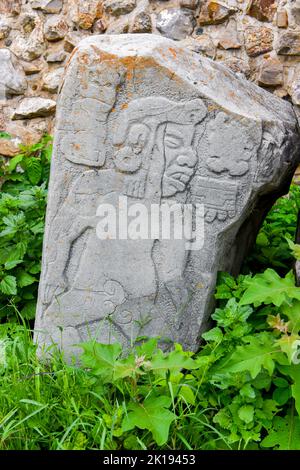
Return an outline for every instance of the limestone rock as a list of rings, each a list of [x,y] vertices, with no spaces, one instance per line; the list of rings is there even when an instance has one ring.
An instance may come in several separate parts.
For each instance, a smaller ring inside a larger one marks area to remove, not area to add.
[[[159,31],[162,35],[175,40],[180,40],[185,38],[192,33],[195,23],[194,19],[193,14],[190,10],[184,9],[171,8],[169,9],[165,9],[160,12],[157,17],[156,26]]]
[[[224,3],[217,1],[210,0],[206,0],[202,5],[200,10],[200,14],[198,20],[199,25],[207,25],[218,24],[222,23],[228,19],[231,15],[235,13],[236,10],[229,6]]]
[[[296,79],[292,85],[291,88],[290,93],[292,100],[293,104],[300,106],[300,80],[298,79]]]
[[[229,22],[225,27],[223,25],[218,28],[214,35],[214,39],[217,44],[219,48],[226,50],[231,49],[240,49],[241,47],[241,42],[238,34],[236,24],[234,20],[233,22]]]
[[[101,18],[102,14],[102,2],[98,0],[86,0],[78,2],[79,1],[75,0],[74,5],[74,9],[72,17],[73,22],[82,29],[87,30],[91,29],[93,25],[96,20]]]
[[[28,63],[23,63],[23,68],[26,76],[27,75],[33,75],[38,73],[42,70],[43,66],[41,62],[26,62]]]
[[[67,55],[65,51],[60,49],[61,50],[51,51],[50,51],[45,54],[45,58],[48,63],[57,63],[64,62],[64,59],[65,61]]]
[[[114,16],[119,16],[130,13],[136,6],[136,0],[104,0],[103,4],[105,12]]]
[[[148,33],[152,31],[152,22],[151,17],[147,12],[143,11],[134,16],[133,23],[130,29],[130,32],[135,33]]]
[[[221,62],[225,65],[236,74],[247,79],[249,79],[251,75],[251,69],[248,62],[239,58],[231,56],[227,58]]]
[[[260,67],[257,80],[260,85],[267,86],[277,86],[283,84],[283,66],[278,60],[274,59],[268,59],[263,61]]]
[[[294,1],[296,2],[291,2],[289,6],[289,15],[290,23],[294,26],[300,26],[300,1],[298,0]]]
[[[18,57],[26,61],[31,61],[36,59],[40,57],[44,52],[46,47],[43,32],[43,26],[41,21],[37,20],[36,25],[31,34],[19,35],[16,37],[12,44],[11,49]]]
[[[286,31],[279,36],[277,41],[275,45],[275,47],[277,54],[281,55],[294,56],[299,56],[300,54],[300,32],[296,31]]]
[[[199,3],[199,0],[180,0],[180,6],[184,8],[188,8],[194,10],[196,9]]]
[[[24,98],[18,107],[14,112],[12,118],[13,120],[24,119],[29,119],[39,117],[45,117],[50,115],[54,113],[56,108],[56,103],[54,100],[37,97],[33,97],[29,98]]]
[[[16,16],[20,14],[21,10],[22,0],[1,0],[0,5],[0,13],[7,13]]]
[[[32,8],[41,10],[46,13],[60,13],[62,9],[63,5],[63,0],[29,0],[30,3]]]
[[[0,40],[4,39],[8,37],[11,30],[11,28],[8,22],[4,19],[0,18]]]
[[[287,11],[283,9],[284,10],[278,10],[277,12],[276,19],[276,23],[279,28],[287,28],[288,24],[288,18]]]
[[[170,341],[180,342],[185,349],[197,350],[200,333],[206,328],[213,305],[213,295],[218,271],[238,272],[248,248],[254,240],[265,213],[279,195],[286,191],[298,162],[300,153],[300,138],[298,125],[292,106],[253,84],[239,78],[226,67],[183,48],[178,43],[156,35],[129,35],[91,36],[80,43],[69,62],[59,99],[47,212],[47,218],[35,334],[41,356],[43,347],[52,346],[53,342],[65,350],[67,357],[79,350],[74,345],[93,338],[103,343],[120,341],[125,349],[130,347],[137,337],[161,336],[160,345],[170,347]],[[184,237],[180,229],[183,216],[185,225]],[[171,229],[166,231],[169,220]]]
[[[247,54],[251,57],[254,57],[272,50],[273,40],[273,33],[270,28],[262,27],[254,27],[250,26],[245,29],[245,46]]]
[[[26,145],[30,146],[35,144],[39,141],[43,134],[38,133],[31,129],[30,130],[16,122],[12,122],[4,129],[11,135],[11,139],[0,139],[0,155],[8,157],[12,157],[20,153],[20,144]]]
[[[124,16],[119,18],[115,21],[109,24],[106,31],[106,34],[112,35],[119,34],[128,33],[129,31],[130,24],[128,16]]]
[[[47,73],[43,76],[42,83],[42,89],[49,92],[50,93],[56,93],[62,80],[64,73],[64,68],[63,67],[56,69],[53,71]]]
[[[247,9],[247,13],[248,15],[253,17],[260,21],[272,21],[275,12],[274,3],[275,5],[275,0],[250,0]]]
[[[75,32],[70,32],[66,35],[64,43],[64,48],[66,52],[72,52],[73,50],[83,37],[80,32],[73,31]]]
[[[4,48],[0,50],[0,100],[3,99],[8,95],[20,95],[24,94],[27,88],[27,83],[24,72],[22,68],[19,64],[16,58],[8,49]]]
[[[102,18],[100,19],[98,19],[94,24],[92,30],[93,33],[98,34],[102,34],[107,30],[107,26],[108,26],[106,21]]]
[[[51,16],[46,22],[44,26],[44,32],[45,36],[48,41],[58,41],[64,38],[68,32],[68,25],[62,16],[58,16],[54,15],[56,16]]]

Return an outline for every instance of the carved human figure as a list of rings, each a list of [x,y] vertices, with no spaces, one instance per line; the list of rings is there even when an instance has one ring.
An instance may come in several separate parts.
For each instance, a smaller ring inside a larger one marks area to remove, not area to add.
[[[122,321],[122,316],[138,321],[140,298],[148,299],[149,312],[157,302],[162,285],[169,284],[169,294],[185,288],[183,279],[186,254],[183,243],[181,253],[172,265],[172,252],[175,248],[173,243],[161,243],[154,249],[154,240],[99,240],[96,233],[96,226],[99,220],[96,215],[99,204],[109,204],[118,208],[120,195],[128,195],[128,208],[138,200],[147,207],[179,192],[183,192],[194,173],[197,157],[193,141],[197,124],[203,120],[206,114],[206,108],[200,100],[178,103],[160,97],[151,97],[133,101],[110,125],[114,136],[114,157],[115,169],[85,171],[74,183],[66,200],[51,223],[51,258],[47,265],[44,285],[43,300],[46,305],[45,315],[50,317],[59,311],[73,320],[73,327],[108,319],[124,336],[129,337],[132,326],[131,322]],[[73,267],[74,279],[70,275],[70,258],[79,260],[78,265]],[[55,251],[58,246],[60,255]],[[164,314],[156,311],[157,316]]]

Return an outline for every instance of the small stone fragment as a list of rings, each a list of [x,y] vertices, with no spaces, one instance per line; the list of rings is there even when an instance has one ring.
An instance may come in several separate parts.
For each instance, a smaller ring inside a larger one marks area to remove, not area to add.
[[[18,35],[15,39],[12,44],[11,49],[18,57],[26,61],[31,61],[36,59],[40,57],[44,53],[46,45],[44,39],[43,29],[41,21],[37,19],[36,25],[33,31],[28,35]]]
[[[278,37],[278,38],[275,45],[275,49],[277,53],[277,54],[281,55],[294,56],[299,56],[300,54],[300,32],[296,31],[288,31],[283,33]]]
[[[148,13],[144,12],[140,12],[134,17],[132,27],[131,25],[130,32],[133,33],[151,33],[152,29],[152,22],[151,17]]]
[[[45,36],[48,41],[58,41],[64,38],[66,35],[68,31],[68,25],[62,16],[58,16],[54,15],[56,16],[51,16],[46,22],[44,26],[44,32]]]
[[[283,81],[283,66],[278,60],[274,59],[268,59],[263,61],[259,69],[257,80],[260,85],[265,86],[275,86],[282,85]]]
[[[276,19],[276,23],[279,28],[287,28],[288,24],[288,16],[286,10],[278,10],[277,12]]]
[[[46,13],[51,13],[56,14],[61,12],[63,5],[63,0],[30,0],[31,7],[34,9],[38,9],[41,10]]]
[[[102,14],[102,2],[98,0],[84,0],[79,2],[75,0],[73,6],[73,10],[71,14],[71,17],[74,23],[80,28],[84,30],[88,30],[92,28],[93,25],[96,20],[101,18]]]
[[[209,57],[214,57],[216,53],[216,48],[213,42],[208,34],[201,34],[203,35],[196,37],[198,38],[187,38],[183,40],[179,41],[179,45],[183,47],[198,53],[205,55]]]
[[[262,27],[250,27],[245,28],[245,46],[247,54],[251,57],[254,57],[272,50],[273,38],[273,33],[270,28]]]
[[[31,75],[39,73],[42,69],[42,65],[41,63],[37,64],[36,63],[28,62],[29,63],[24,63],[23,66],[25,74],[26,75]]]
[[[45,58],[48,63],[56,63],[64,62],[67,56],[66,52],[63,50],[59,50],[55,51],[50,51],[45,54]]]
[[[0,18],[0,40],[5,39],[9,36],[11,29],[11,28],[8,22],[4,19]]]
[[[55,112],[56,107],[56,103],[54,100],[37,97],[31,97],[29,98],[24,98],[21,102],[18,107],[14,112],[12,118],[13,120],[26,119],[30,119],[38,117],[45,117],[51,115]]]
[[[92,30],[93,33],[98,34],[103,34],[107,29],[107,23],[103,18],[99,18],[94,24]]]
[[[274,16],[275,10],[274,8],[275,0],[250,0],[248,5],[247,8],[246,13],[250,16],[255,18],[260,21],[272,21],[272,20]]]
[[[193,14],[190,10],[184,9],[170,8],[172,9],[165,9],[160,12],[157,17],[156,27],[163,36],[176,40],[180,40],[185,38],[191,34],[194,28],[195,23],[194,19]]]
[[[136,0],[104,0],[103,6],[105,12],[114,16],[119,16],[130,13],[136,6]]]
[[[57,69],[53,71],[49,72],[43,76],[42,83],[42,89],[49,92],[50,93],[55,93],[57,92],[63,77],[64,73],[64,68],[62,67]]]
[[[223,3],[217,1],[207,0],[202,5],[200,10],[200,14],[198,20],[198,25],[210,25],[223,23],[226,20],[233,14],[237,11],[229,6]]]
[[[195,10],[197,7],[199,3],[199,0],[180,0],[180,5],[181,7],[190,9]]]
[[[24,94],[27,88],[27,83],[24,72],[22,68],[19,64],[16,58],[13,54],[9,49],[4,48],[0,50],[0,100],[4,99],[8,95],[20,95]]]

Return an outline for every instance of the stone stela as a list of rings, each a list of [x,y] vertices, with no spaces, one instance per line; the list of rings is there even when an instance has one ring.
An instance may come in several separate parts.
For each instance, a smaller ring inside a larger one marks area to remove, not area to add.
[[[179,341],[186,349],[196,350],[201,332],[207,328],[214,302],[213,297],[218,271],[237,272],[267,210],[279,195],[286,191],[299,159],[299,137],[297,121],[290,105],[237,76],[226,68],[180,47],[174,41],[150,34],[136,35],[94,36],[82,41],[76,49],[69,64],[59,97],[43,253],[43,262],[35,332],[40,354],[51,351],[52,345],[57,345],[69,356],[79,353],[78,343],[94,338],[103,343],[119,341],[127,348],[139,337],[159,337],[163,348]],[[186,250],[185,239],[98,239],[96,228],[99,221],[97,210],[103,203],[117,207],[120,196],[127,196],[128,206],[139,203],[149,209],[154,204],[204,205],[204,243],[200,250]]]

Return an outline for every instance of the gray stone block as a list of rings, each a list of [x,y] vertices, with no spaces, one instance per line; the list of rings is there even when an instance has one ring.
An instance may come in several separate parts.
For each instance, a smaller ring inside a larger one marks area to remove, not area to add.
[[[159,336],[164,347],[175,341],[192,350],[197,349],[201,332],[207,327],[214,302],[214,290],[218,271],[237,273],[267,210],[278,196],[286,191],[299,159],[300,140],[297,122],[291,105],[237,76],[227,68],[181,47],[171,40],[154,35],[93,36],[80,42],[68,66],[58,103],[54,150],[52,165],[35,336],[40,352],[54,343],[66,351],[67,356],[78,353],[78,343],[93,338],[105,343],[119,341],[127,348],[140,336]],[[168,225],[168,209],[176,213],[170,220],[171,229],[179,228],[180,219],[186,221],[184,238],[171,232],[170,240],[161,230]],[[105,240],[103,234],[108,228],[108,216],[112,207],[117,217],[115,231],[112,224]],[[164,213],[155,226],[156,211]],[[126,201],[128,226],[124,223]]]

